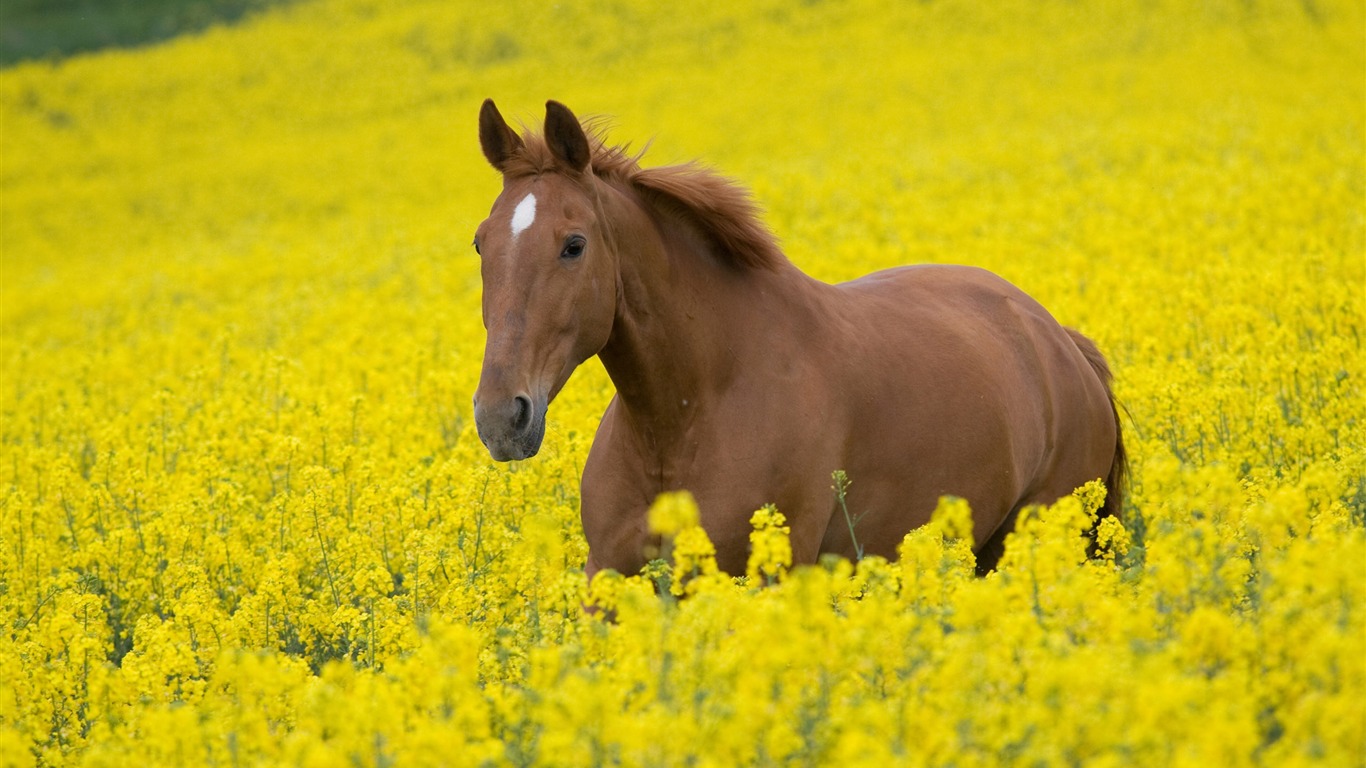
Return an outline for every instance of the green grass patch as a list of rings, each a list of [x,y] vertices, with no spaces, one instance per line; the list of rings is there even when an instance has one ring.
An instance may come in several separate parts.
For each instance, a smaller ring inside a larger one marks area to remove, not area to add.
[[[9,66],[22,61],[46,58],[55,59],[111,47],[131,47],[149,44],[205,29],[215,24],[235,22],[249,14],[290,0],[4,0],[0,5],[0,66]]]

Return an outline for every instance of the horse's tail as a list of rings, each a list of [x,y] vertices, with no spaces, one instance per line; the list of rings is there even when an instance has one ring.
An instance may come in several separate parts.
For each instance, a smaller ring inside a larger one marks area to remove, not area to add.
[[[1105,482],[1107,491],[1105,501],[1098,512],[1097,523],[1107,517],[1114,517],[1122,521],[1123,496],[1128,474],[1127,454],[1124,446],[1119,404],[1115,398],[1112,387],[1112,373],[1105,358],[1093,341],[1074,329],[1066,329],[1073,341],[1101,382],[1109,399],[1115,424],[1115,444],[1114,457]]]

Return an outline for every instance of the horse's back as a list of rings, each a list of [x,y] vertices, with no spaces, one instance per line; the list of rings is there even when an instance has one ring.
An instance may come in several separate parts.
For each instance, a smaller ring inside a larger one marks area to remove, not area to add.
[[[974,505],[977,543],[984,543],[1020,503],[1050,501],[1088,480],[1105,476],[1110,466],[1105,446],[1114,444],[1108,392],[1068,333],[1041,304],[1001,277],[980,268],[944,265],[918,265],[882,271],[839,286],[842,307],[837,314],[847,356],[845,386],[854,390],[849,430],[858,437],[849,448],[850,475],[857,483],[856,467],[865,474],[904,478],[909,487],[886,487],[885,500],[869,499],[870,505],[895,504],[892,494],[900,494],[916,517],[927,516],[940,494],[964,496]]]

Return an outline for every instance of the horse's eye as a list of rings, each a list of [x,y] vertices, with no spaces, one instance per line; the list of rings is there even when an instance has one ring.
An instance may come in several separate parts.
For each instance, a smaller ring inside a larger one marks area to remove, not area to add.
[[[581,236],[576,235],[569,238],[566,242],[560,255],[562,259],[566,259],[571,260],[580,258],[583,254],[586,247],[586,240]]]

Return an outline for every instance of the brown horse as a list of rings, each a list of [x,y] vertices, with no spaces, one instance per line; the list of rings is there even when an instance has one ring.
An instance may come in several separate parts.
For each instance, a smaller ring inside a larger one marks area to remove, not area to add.
[[[561,104],[548,101],[543,136],[513,132],[491,101],[484,102],[478,123],[483,154],[503,176],[503,188],[474,239],[481,261],[486,349],[474,409],[479,435],[495,460],[525,459],[538,453],[548,406],[579,364],[598,354],[618,391],[603,416],[582,476],[581,514],[589,549],[587,570],[638,571],[651,545],[645,511],[660,492],[683,488],[693,492],[722,570],[744,573],[751,511],[773,502],[789,519],[794,562],[811,563],[826,552],[852,557],[859,551],[891,558],[905,533],[927,521],[941,494],[965,497],[972,506],[980,572],[993,567],[1019,508],[1053,501],[1094,478],[1107,478],[1108,495],[1102,515],[1120,511],[1125,459],[1107,365],[1092,341],[1061,325],[1036,301],[989,271],[963,266],[909,265],[833,286],[808,277],[783,256],[745,191],[695,164],[644,169],[622,148],[611,148]],[[852,531],[830,488],[834,469],[848,473],[847,511],[858,520]]]

